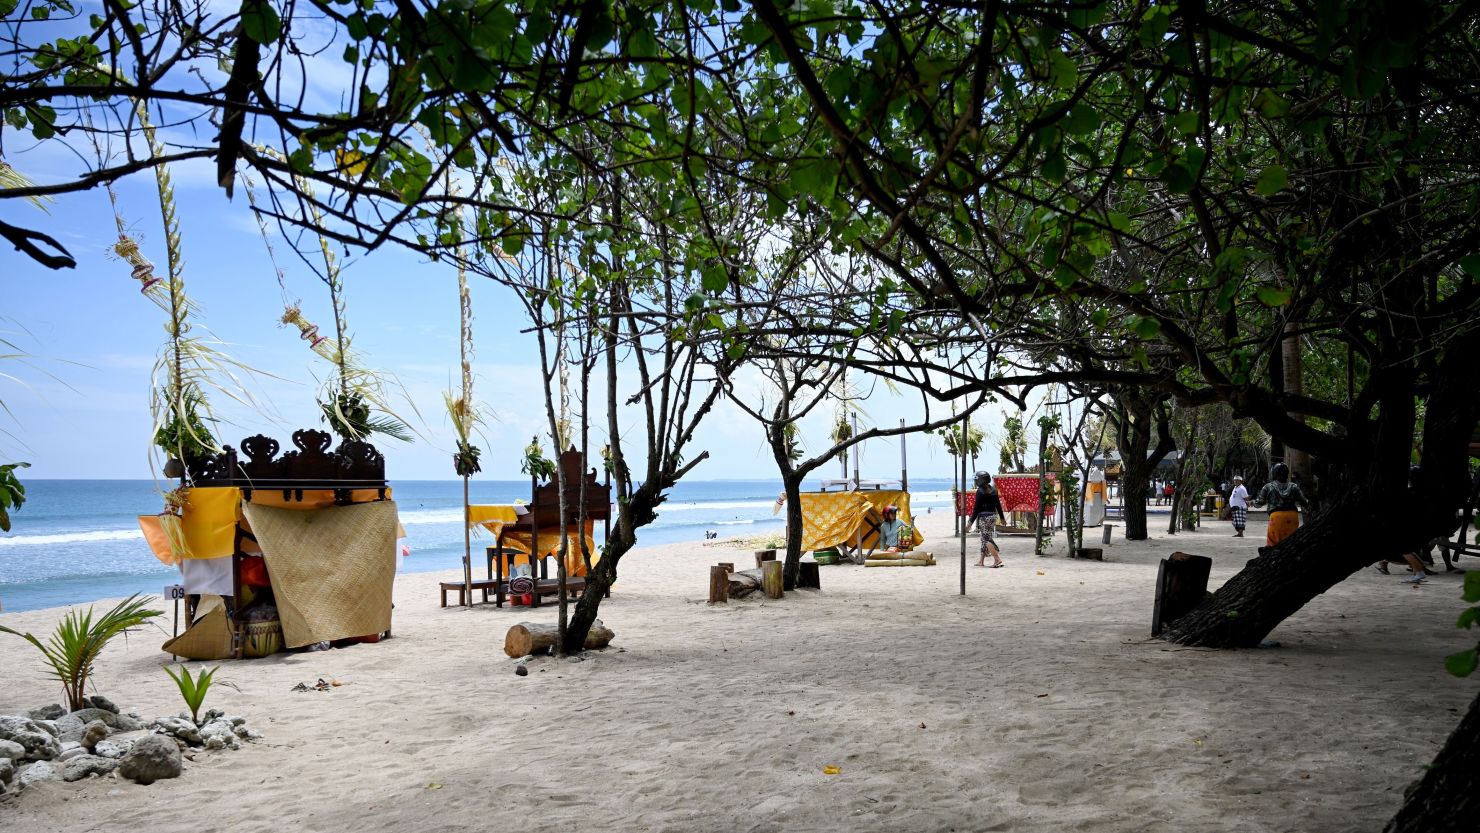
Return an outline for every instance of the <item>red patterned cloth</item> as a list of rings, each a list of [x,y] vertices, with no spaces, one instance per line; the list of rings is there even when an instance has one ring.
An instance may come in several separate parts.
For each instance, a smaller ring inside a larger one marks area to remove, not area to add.
[[[1024,475],[1022,476],[1000,476],[994,479],[993,484],[997,487],[1004,512],[1016,512],[1021,511],[1036,512],[1038,508],[1038,475]],[[964,517],[969,517],[974,510],[975,490],[958,495],[958,513]],[[1052,503],[1048,512],[1052,515]]]

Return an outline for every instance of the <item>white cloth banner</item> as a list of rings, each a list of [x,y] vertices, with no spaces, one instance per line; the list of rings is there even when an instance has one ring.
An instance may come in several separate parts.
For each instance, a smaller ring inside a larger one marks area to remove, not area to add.
[[[186,559],[179,563],[185,594],[207,594],[231,597],[234,591],[232,576],[232,558],[228,556],[211,559]]]

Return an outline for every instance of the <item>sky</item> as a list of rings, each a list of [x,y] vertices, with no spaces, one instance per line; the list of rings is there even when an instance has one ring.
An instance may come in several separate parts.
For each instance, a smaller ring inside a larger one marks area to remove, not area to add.
[[[29,478],[150,478],[150,391],[153,362],[165,340],[163,313],[139,291],[127,265],[109,254],[117,235],[107,194],[100,189],[59,197],[46,214],[21,200],[0,201],[0,219],[56,236],[78,260],[77,269],[50,271],[16,251],[0,250],[0,335],[34,358],[0,360],[0,462],[30,461]],[[232,358],[261,372],[245,384],[263,407],[250,408],[213,395],[217,440],[239,447],[241,438],[263,432],[286,442],[295,427],[322,427],[315,396],[329,368],[291,328],[278,325],[285,302],[295,302],[328,335],[333,331],[328,290],[275,232],[273,242],[285,277],[283,289],[241,188],[233,201],[216,185],[212,160],[172,165],[181,228],[186,290],[200,308],[196,319]],[[392,479],[451,479],[454,435],[445,417],[441,394],[458,380],[458,319],[455,269],[388,247],[372,253],[340,251],[353,347],[369,366],[396,380],[395,406],[420,435],[413,444],[377,439]],[[523,449],[533,435],[547,433],[536,342],[515,291],[474,277],[475,398],[490,416],[475,443],[483,449],[483,477],[517,478]],[[689,475],[694,479],[777,479],[761,426],[731,403],[721,402],[700,426],[686,459],[708,450],[710,457]],[[117,183],[120,211],[144,253],[165,275],[164,237],[153,175],[146,172]],[[4,160],[40,184],[75,178],[85,164],[59,141],[36,143],[23,133],[7,131]],[[918,392],[898,393],[864,382],[863,427],[920,421],[926,414]],[[314,56],[305,92],[312,104],[335,109],[351,79],[345,63]],[[905,439],[912,477],[949,477],[955,465],[937,438],[916,434]],[[865,478],[894,478],[900,468],[900,440],[886,437],[864,445],[861,469]],[[826,447],[833,408],[825,405],[801,423],[801,443],[812,454]],[[992,468],[1001,436],[1002,406],[990,406],[977,420],[987,432],[982,468]],[[754,376],[739,392],[753,399],[764,394]],[[186,145],[209,141],[210,136],[175,135]],[[936,403],[930,414],[937,419],[950,408]],[[623,435],[631,436],[636,422],[622,424]],[[818,474],[837,476],[831,464]]]
[[[0,462],[29,461],[31,478],[149,478],[149,395],[153,362],[165,339],[163,313],[142,294],[127,265],[108,252],[117,235],[104,190],[61,196],[45,214],[19,200],[0,203],[0,219],[49,232],[79,259],[75,270],[50,271],[15,251],[0,251],[0,331],[33,359],[0,361],[0,397],[11,412],[0,419]],[[228,202],[205,163],[172,168],[177,191],[187,292],[200,308],[197,318],[232,358],[266,374],[248,378],[246,387],[264,404],[264,413],[213,395],[220,441],[236,445],[245,436],[264,432],[285,442],[296,427],[320,427],[315,395],[328,367],[291,328],[278,325],[286,299],[242,191]],[[391,479],[451,479],[454,436],[444,415],[441,394],[457,381],[458,339],[456,270],[428,262],[405,250],[383,249],[372,253],[342,252],[349,324],[355,348],[371,367],[391,375],[405,392],[393,400],[421,435],[412,445],[380,438]],[[492,414],[481,432],[485,477],[516,478],[523,447],[546,428],[536,342],[515,291],[484,279],[473,278],[476,398]],[[704,420],[689,458],[706,449],[711,457],[690,475],[696,479],[775,479],[775,467],[758,423],[724,401]],[[117,189],[121,211],[147,257],[165,274],[164,238],[152,175],[125,179]],[[305,316],[332,334],[328,290],[276,237],[288,300],[301,302]],[[925,414],[917,392],[892,393],[877,385],[862,403],[865,427],[917,420]],[[953,464],[937,438],[915,434],[906,440],[913,477],[949,477]],[[890,437],[865,444],[862,476],[892,479],[900,468],[899,441]],[[19,153],[7,160],[43,183],[80,166],[77,161]],[[825,446],[833,408],[825,406],[802,424],[802,440],[812,454]],[[987,406],[987,460],[994,460],[1001,433],[1001,406]]]

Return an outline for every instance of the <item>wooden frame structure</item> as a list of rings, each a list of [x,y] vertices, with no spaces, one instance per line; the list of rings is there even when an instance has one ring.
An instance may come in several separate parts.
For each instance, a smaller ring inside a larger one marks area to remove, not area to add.
[[[536,476],[531,475],[531,499],[526,507],[527,511],[514,522],[501,527],[493,546],[486,549],[490,566],[496,565],[496,574],[492,577],[496,606],[501,607],[509,594],[510,576],[505,575],[505,564],[513,562],[514,548],[505,546],[504,541],[508,533],[522,533],[530,535],[530,562],[533,582],[532,603],[538,607],[542,596],[560,594],[560,581],[549,577],[539,543],[539,530],[554,528],[569,537],[569,524],[563,524],[560,512],[560,492],[557,478],[552,478],[541,486]],[[584,536],[583,520],[604,521],[603,540],[609,537],[611,513],[610,484],[606,477],[598,483],[596,469],[582,472],[582,453],[573,447],[559,454],[557,463],[563,474],[567,518],[576,521],[579,535]],[[586,580],[580,577],[566,577],[566,592],[584,593]]]
[[[292,441],[296,448],[277,456],[282,447],[277,440],[263,435],[254,435],[241,441],[241,448],[247,459],[243,462],[235,449],[226,445],[219,454],[211,454],[186,462],[191,485],[202,487],[232,487],[240,489],[243,501],[251,503],[254,492],[280,490],[284,501],[303,501],[306,492],[331,491],[336,505],[350,505],[355,491],[374,490],[377,494],[375,500],[386,500],[388,487],[383,456],[371,443],[347,440],[331,451],[333,436],[324,430],[304,429],[293,432]],[[237,521],[232,556],[232,596],[228,601],[227,613],[232,633],[232,657],[241,660],[244,648],[243,591],[241,580],[242,559],[248,556],[243,547],[244,540],[257,540]],[[187,619],[193,619],[194,599],[188,602]]]

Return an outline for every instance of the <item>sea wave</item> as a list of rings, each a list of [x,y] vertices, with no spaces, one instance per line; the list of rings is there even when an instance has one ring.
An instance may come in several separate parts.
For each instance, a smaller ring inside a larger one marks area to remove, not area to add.
[[[731,520],[727,521],[716,521],[715,525],[749,525],[757,522],[754,520]]]
[[[136,528],[131,529],[97,530],[85,532],[29,535],[17,535],[0,537],[0,547],[14,547],[34,545],[53,545],[60,544],[142,539],[143,535],[142,531]]]

